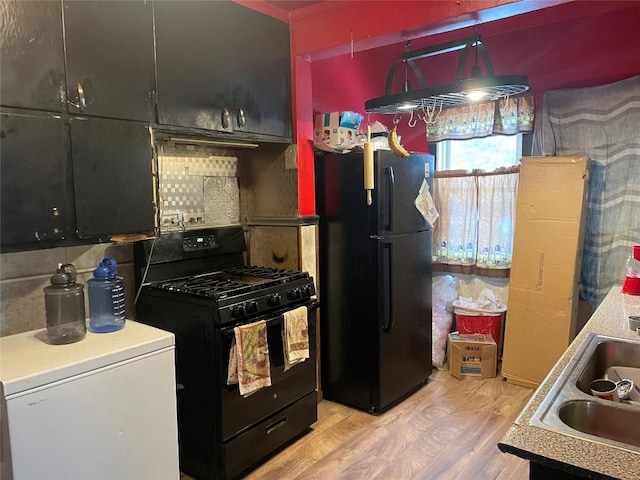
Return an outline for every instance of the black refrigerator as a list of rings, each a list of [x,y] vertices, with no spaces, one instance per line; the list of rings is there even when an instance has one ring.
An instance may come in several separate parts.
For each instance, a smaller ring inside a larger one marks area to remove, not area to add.
[[[371,205],[367,205],[362,151],[343,154],[318,153],[315,159],[317,212],[319,216],[319,296],[321,303],[321,382],[324,398],[374,413],[380,413],[399,402],[424,385],[432,372],[431,301],[432,267],[432,230],[414,203],[423,182],[427,182],[432,192],[433,155],[412,154],[407,158],[401,158],[388,151],[376,151],[374,155],[374,187]]]

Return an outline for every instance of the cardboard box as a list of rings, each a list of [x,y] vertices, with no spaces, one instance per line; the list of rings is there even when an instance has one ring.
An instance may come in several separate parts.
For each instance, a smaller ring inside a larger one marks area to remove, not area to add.
[[[512,264],[510,273],[508,303],[508,318],[506,322],[502,363],[502,374],[509,383],[535,388],[541,383],[577,333],[578,290],[587,200],[589,160],[585,157],[524,157],[521,164],[516,211]]]
[[[355,124],[352,128],[340,125],[342,116],[340,112],[332,112],[330,113],[320,114],[316,115],[314,125],[314,143],[319,144],[324,144],[333,149],[349,149],[356,145],[356,138],[358,134],[358,129]]]
[[[449,368],[450,374],[457,378],[464,376],[478,377],[483,379],[495,377],[497,373],[497,346],[494,340],[490,334],[460,334],[456,332],[448,334],[448,348]]]

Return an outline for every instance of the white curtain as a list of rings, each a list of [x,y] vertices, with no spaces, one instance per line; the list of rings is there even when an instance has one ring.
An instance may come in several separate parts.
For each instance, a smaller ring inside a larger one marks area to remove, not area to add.
[[[446,263],[454,263],[471,264],[475,263],[477,248],[477,184],[474,176],[434,178],[435,204],[440,216],[434,232],[434,251],[439,261]]]
[[[473,174],[462,176],[439,176],[434,179],[434,200],[440,216],[434,230],[434,260],[441,263],[465,265],[476,265],[483,268],[510,268],[512,252],[513,228],[515,217],[515,206],[519,173],[507,173],[505,174]]]
[[[511,264],[516,201],[519,173],[482,176],[477,177],[478,185],[478,244],[479,252],[477,260],[478,266],[490,268],[509,268]]]

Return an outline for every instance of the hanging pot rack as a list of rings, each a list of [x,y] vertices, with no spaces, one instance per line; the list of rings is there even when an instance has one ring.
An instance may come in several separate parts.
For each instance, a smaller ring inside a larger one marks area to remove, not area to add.
[[[495,75],[493,65],[479,33],[469,37],[411,51],[408,50],[409,42],[400,59],[392,65],[387,75],[385,86],[385,95],[365,102],[365,112],[372,114],[395,114],[420,110],[425,113],[436,108],[448,108],[476,103],[492,101],[521,94],[529,89],[527,76],[521,75]],[[463,49],[457,64],[455,80],[451,83],[427,87],[421,69],[416,65],[415,60]],[[397,68],[402,64],[405,68],[405,80],[402,85],[402,92],[392,93],[393,81]],[[475,53],[475,64],[472,68],[470,78],[464,78],[465,65],[469,54],[473,49]],[[418,89],[413,90],[408,79],[408,68],[413,71],[419,85]],[[482,59],[486,72],[484,76],[478,63],[478,54]]]

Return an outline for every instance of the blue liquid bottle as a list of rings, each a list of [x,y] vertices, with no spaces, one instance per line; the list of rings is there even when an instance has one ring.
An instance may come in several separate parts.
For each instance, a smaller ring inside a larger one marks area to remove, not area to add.
[[[113,332],[122,329],[125,324],[125,309],[124,286],[123,279],[117,276],[117,264],[113,258],[105,258],[94,271],[94,277],[88,281],[89,308],[89,330],[95,333],[104,333]]]

